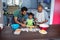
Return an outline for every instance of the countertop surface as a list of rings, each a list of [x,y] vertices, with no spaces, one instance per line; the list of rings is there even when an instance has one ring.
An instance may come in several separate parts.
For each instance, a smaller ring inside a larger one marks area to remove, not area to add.
[[[12,31],[11,27],[3,27],[5,28],[1,31],[3,32],[0,32],[0,40],[60,40],[59,37],[60,39],[60,25],[50,25],[50,26],[47,31],[48,33],[44,35],[38,32],[21,32],[20,35],[14,35],[13,33],[13,29]]]

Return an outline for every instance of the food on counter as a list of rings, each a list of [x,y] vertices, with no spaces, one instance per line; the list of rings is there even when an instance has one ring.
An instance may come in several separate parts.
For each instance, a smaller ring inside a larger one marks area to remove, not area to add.
[[[14,33],[14,34],[19,35],[21,31],[20,29],[16,29]]]
[[[42,34],[47,34],[47,31],[43,30],[38,31]]]

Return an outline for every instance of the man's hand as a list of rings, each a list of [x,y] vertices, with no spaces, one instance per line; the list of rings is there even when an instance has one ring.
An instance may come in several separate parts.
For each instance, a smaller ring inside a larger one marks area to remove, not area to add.
[[[38,18],[34,18],[35,22],[37,19]]]
[[[38,22],[38,24],[43,24],[43,22]]]
[[[45,21],[42,22],[44,23],[49,22],[47,21],[49,20],[45,20]]]
[[[27,26],[26,25],[22,23],[20,25],[23,27]]]
[[[48,22],[48,20],[46,20],[42,22],[38,22],[38,24],[42,24]]]

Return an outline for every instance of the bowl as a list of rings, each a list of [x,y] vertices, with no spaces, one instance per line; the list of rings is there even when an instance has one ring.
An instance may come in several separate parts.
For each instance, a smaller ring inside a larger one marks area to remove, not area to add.
[[[19,28],[20,27],[19,24],[12,24],[11,26],[12,30],[15,30]]]
[[[47,30],[49,26],[50,25],[44,24],[40,24],[39,26],[41,30]]]

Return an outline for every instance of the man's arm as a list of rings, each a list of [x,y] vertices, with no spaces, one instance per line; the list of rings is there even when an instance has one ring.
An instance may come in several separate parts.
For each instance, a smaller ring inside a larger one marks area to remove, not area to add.
[[[13,14],[14,15],[14,19],[15,23],[21,24],[20,23],[17,19],[17,18],[19,14],[19,10],[15,10]]]
[[[14,14],[14,21],[18,24],[19,24],[24,27],[25,27],[25,24],[22,23],[17,20],[18,19],[19,11],[20,10],[16,10],[16,12],[15,10],[13,16]]]
[[[48,22],[49,16],[48,18],[48,14],[45,10],[45,15],[44,13],[45,17],[45,21],[42,23],[44,23]]]
[[[20,23],[17,19],[17,17],[14,17],[14,19],[16,23],[22,25],[20,26],[25,27],[26,25],[22,23]]]
[[[19,24],[21,24],[17,19],[17,17],[14,17],[14,21]]]

